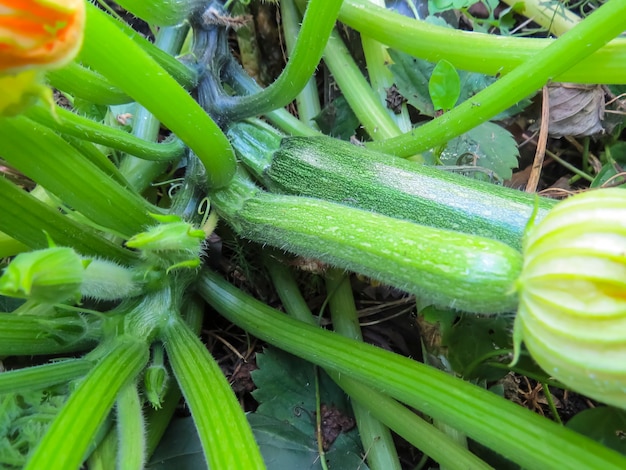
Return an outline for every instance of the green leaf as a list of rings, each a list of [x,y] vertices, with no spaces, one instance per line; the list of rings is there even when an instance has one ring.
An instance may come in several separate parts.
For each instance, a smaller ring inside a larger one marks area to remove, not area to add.
[[[459,75],[453,65],[449,62],[445,60],[440,60],[434,68],[431,75],[428,86],[431,99],[435,110],[442,110],[446,111],[453,108],[460,96],[461,92],[461,87]]]
[[[248,416],[256,439],[259,445],[268,469],[290,469],[317,470],[322,468],[316,442],[309,435],[302,432],[278,419],[254,413]],[[325,453],[325,457],[330,469],[354,469],[367,470],[368,468],[359,453],[345,450],[350,447],[358,447],[356,432],[347,434],[340,434],[330,450]]]
[[[611,185],[622,186],[626,183],[626,179],[624,176],[614,177],[623,172],[624,165],[626,167],[626,142],[619,141],[614,144],[606,148],[603,157],[603,162],[606,162],[596,176],[590,186],[593,188],[600,187],[610,180],[611,180]]]
[[[298,358],[275,349],[266,349],[263,354],[257,354],[257,364],[259,369],[251,373],[253,380],[258,388],[253,393],[254,398],[259,402],[257,413],[281,419],[302,431],[314,435],[316,400],[315,383],[316,379],[314,366],[309,363]],[[347,413],[350,408],[347,403],[344,392],[324,373],[319,371],[321,403],[334,406]]]
[[[443,165],[457,165],[470,164],[493,171],[499,179],[505,180],[512,177],[512,169],[517,167],[519,154],[517,144],[513,137],[507,130],[492,122],[486,122],[449,142],[439,157]]]
[[[429,80],[434,67],[430,62],[418,59],[404,53],[390,49],[388,52],[394,63],[389,67],[393,75],[398,90],[411,106],[415,107],[422,114],[430,116],[434,116],[434,109],[428,88]]]
[[[615,176],[623,172],[618,169],[614,163],[606,163],[601,169],[590,184],[590,188],[597,188],[601,187],[610,180],[611,182],[611,186],[616,186],[620,187],[626,185],[626,178],[623,176]]]
[[[290,469],[317,470],[321,468],[317,446],[310,436],[276,418],[266,416],[255,413],[250,413],[248,419],[268,469]],[[173,468],[181,470],[192,470],[206,468],[206,463],[192,418],[173,419],[146,468],[148,470],[169,470]],[[368,470],[358,453],[346,453],[341,450],[346,446],[337,444],[350,439],[347,435],[340,435],[332,449],[326,455],[331,469],[353,469]]]
[[[390,49],[389,54],[393,61],[389,68],[393,75],[398,90],[411,106],[415,107],[422,114],[434,117],[434,111],[438,107],[433,105],[429,83],[435,67],[432,63],[411,56],[395,50]],[[462,103],[496,81],[495,77],[473,72],[462,71],[458,72],[460,94],[453,105]],[[527,98],[497,115],[493,120],[501,120],[519,113],[532,102]]]
[[[171,422],[148,464],[146,466],[146,470],[161,470],[180,469],[178,470],[207,468],[206,462],[193,420],[190,416],[185,418],[176,419]]]
[[[485,358],[498,349],[507,349],[512,347],[510,333],[512,329],[512,317],[500,316],[481,317],[464,315],[460,320],[452,324],[442,325],[442,345],[447,347],[448,359],[454,370],[460,374],[466,379],[478,379],[491,381],[500,379],[508,372],[504,369],[491,367],[475,362],[481,358]]]
[[[356,129],[359,124],[359,120],[350,107],[344,96],[339,96],[325,107],[314,119],[321,131],[326,134],[343,140],[347,140],[354,135]]]
[[[249,417],[268,468],[320,468],[315,429],[316,425],[316,375],[314,365],[276,349],[268,349],[262,354],[257,354],[257,364],[260,368],[252,373],[252,377],[258,389],[252,394],[260,404],[255,415]],[[362,462],[360,443],[356,429],[348,432],[340,432],[325,454],[329,468],[367,468]],[[340,420],[349,419],[349,407],[345,395],[323,371],[318,370],[321,405],[335,408],[340,414]]]
[[[598,407],[585,410],[577,414],[567,423],[567,427],[591,438],[623,454],[626,454],[626,411],[624,410],[611,407]]]

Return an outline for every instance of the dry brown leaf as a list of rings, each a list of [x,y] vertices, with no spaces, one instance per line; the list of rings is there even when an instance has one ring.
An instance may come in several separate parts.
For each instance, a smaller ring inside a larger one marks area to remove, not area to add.
[[[549,89],[549,101],[550,105],[549,116],[549,135],[553,137],[574,136],[578,137],[591,135],[604,132],[602,124],[605,106],[604,91],[600,85],[583,85],[563,83],[561,84],[550,84]]]

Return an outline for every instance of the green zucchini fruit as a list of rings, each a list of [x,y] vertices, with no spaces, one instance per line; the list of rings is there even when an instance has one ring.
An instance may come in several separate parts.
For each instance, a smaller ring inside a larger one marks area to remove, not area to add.
[[[287,137],[279,141],[280,135],[270,128],[262,128],[249,123],[238,123],[229,129],[229,137],[241,160],[270,191],[320,198],[422,224],[496,239],[517,249],[521,249],[524,230],[535,209],[537,221],[541,220],[556,201],[470,178],[363,148],[328,137]]]
[[[318,259],[331,265],[359,273],[417,295],[422,300],[438,306],[484,314],[514,311],[518,303],[513,287],[521,269],[522,257],[519,251],[495,240],[416,224],[411,222],[319,199],[270,193],[261,190],[240,170],[228,188],[210,194],[211,206],[243,237],[262,244],[267,244],[303,256]]]

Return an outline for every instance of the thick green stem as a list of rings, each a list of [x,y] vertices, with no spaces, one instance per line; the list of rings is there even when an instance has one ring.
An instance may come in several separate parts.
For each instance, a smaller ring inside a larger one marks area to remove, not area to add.
[[[56,354],[88,350],[94,346],[98,338],[97,329],[92,327],[86,320],[79,317],[75,313],[64,314],[32,315],[18,315],[11,313],[0,313],[0,356]]]
[[[249,470],[265,468],[261,455],[249,425],[241,408],[219,366],[193,331],[179,318],[172,318],[162,332],[162,338],[167,351],[172,369],[189,407],[209,466],[214,469],[239,468]]]
[[[264,115],[268,120],[289,135],[319,135],[320,133],[289,113],[285,108],[279,108],[268,112]],[[243,94],[257,93],[261,91],[261,87],[245,73],[239,64],[231,60],[227,65],[224,73],[225,77],[229,84],[235,88],[238,93]]]
[[[473,469],[483,469],[491,468],[466,449],[458,445],[441,432],[390,397],[362,384],[351,378],[331,370],[327,370],[333,379],[350,397],[353,401],[358,402],[376,418],[413,445],[442,465],[446,465],[452,468]],[[289,269],[272,255],[265,252],[265,264],[271,276],[286,313],[293,318],[314,326],[318,326],[299,290],[297,285]],[[376,446],[393,445],[387,442],[378,442]]]
[[[73,62],[59,69],[47,72],[46,77],[51,86],[69,94],[95,104],[108,105],[117,105],[131,102],[132,98],[119,88],[115,86],[101,75],[74,62]]]
[[[344,0],[338,19],[352,28],[393,48],[435,63],[443,59],[447,60],[459,69],[492,75],[509,73],[517,67],[534,58],[537,54],[555,41],[550,39],[539,39],[507,37],[456,30],[409,18],[373,5],[367,0]],[[594,84],[603,83],[607,84],[626,83],[626,39],[616,39],[584,60],[576,61],[569,66],[559,69],[550,76],[551,80]],[[624,13],[615,12],[611,24],[620,23]],[[571,49],[576,52],[587,51],[586,43],[577,51],[576,46]],[[542,73],[541,67],[533,68],[532,73]],[[619,8],[620,0],[612,6]],[[609,39],[618,35],[620,31],[611,35]]]
[[[343,0],[311,0],[308,4],[297,41],[290,59],[285,68],[275,82],[261,92],[241,98],[231,109],[224,110],[224,115],[230,121],[236,121],[246,117],[258,115],[284,106],[291,102],[306,85],[318,65],[328,38],[335,23],[341,4]]]
[[[313,120],[321,111],[316,81],[313,74],[306,85],[296,97],[296,104],[300,121],[312,127],[316,128],[316,124]],[[293,0],[284,0],[280,2],[280,9],[284,38],[288,54],[292,55],[296,45],[296,39],[299,34],[302,19]]]
[[[45,106],[31,106],[24,114],[34,121],[47,126],[61,133],[76,137],[129,153],[139,158],[154,161],[170,161],[180,157],[184,151],[184,146],[181,141],[174,139],[159,144],[138,138],[122,130],[93,121],[60,107],[56,106],[52,113]]]
[[[142,198],[113,181],[110,177],[86,159],[75,149],[51,130],[24,117],[20,117],[0,119],[0,151],[5,161],[53,193],[65,203],[97,224],[111,229],[126,236],[131,236],[153,223],[147,212],[155,210]]]
[[[174,414],[182,397],[182,394],[178,386],[174,381],[170,380],[166,394],[162,401],[162,406],[158,409],[150,408],[146,411],[145,418],[147,431],[146,442],[146,453],[148,458],[154,453]],[[182,312],[185,320],[194,333],[199,334],[201,328],[205,305],[200,296],[194,295],[193,297],[189,297],[183,305]]]
[[[601,7],[579,24],[533,57],[488,87],[450,111],[405,135],[385,141],[373,142],[370,146],[397,155],[406,157],[444,144],[451,139],[464,133],[484,122],[530,95],[563,72],[580,62],[623,31],[626,12],[626,3],[620,0],[612,0]]]
[[[64,361],[51,363],[9,371],[0,374],[0,394],[22,392],[41,389],[70,381],[84,375],[95,365],[90,361],[82,359],[70,359]]]
[[[525,16],[547,29],[556,36],[560,36],[581,21],[581,18],[567,8],[566,4],[556,0],[551,1],[539,0],[526,0],[522,3],[511,0],[502,0],[511,7],[515,5],[517,13]]]
[[[218,127],[183,87],[137,45],[121,31],[107,15],[88,3],[86,33],[81,58],[144,106],[193,150],[207,169],[208,184],[213,187],[219,187],[228,183],[234,173],[236,164],[233,151],[227,139]]]
[[[85,463],[90,470],[114,470],[117,456],[117,446],[118,442],[116,429],[112,426],[110,426],[106,435],[98,444]]]
[[[74,137],[70,135],[64,135],[63,138],[67,142],[73,147],[86,159],[112,178],[113,181],[124,187],[130,187],[128,182],[121,173],[117,167],[105,153],[98,148],[97,145],[88,140],[84,140],[78,137]]]
[[[366,452],[368,465],[373,470],[400,470],[400,463],[391,434],[388,428],[372,415],[367,407],[358,402],[352,402],[352,407],[357,423],[363,447]],[[329,306],[334,330],[344,336],[362,342],[362,336],[349,278],[345,273],[339,270],[333,269],[326,274],[326,284],[329,297]]]
[[[138,393],[136,382],[130,382],[121,388],[116,401],[116,419],[117,427],[118,447],[117,470],[143,470],[146,457],[146,447],[142,406],[141,400]]]
[[[123,156],[120,166],[120,170],[129,181],[130,185],[139,192],[143,192],[160,175],[166,170],[168,163],[164,161],[155,162],[141,159],[136,156],[131,154]],[[158,138],[160,130],[160,122],[145,106],[137,105],[132,122],[132,135],[144,141],[155,142]],[[184,40],[184,34],[187,28],[179,27],[162,27],[155,35],[155,45],[160,52],[175,54],[179,52]]]
[[[342,376],[348,376],[385,393],[433,417],[456,427],[472,438],[524,467],[533,468],[583,468],[622,469],[626,466],[626,457],[570,430],[548,420],[479,387],[407,358],[320,329],[290,318],[239,291],[216,274],[204,271],[198,284],[199,293],[221,314],[256,337],[325,368],[333,369]]]
[[[388,66],[391,62],[386,46],[371,38],[361,33],[361,41],[366,63],[368,76],[374,91],[378,96],[380,103],[387,108],[386,110],[390,117],[395,121],[401,132],[408,132],[412,127],[407,108],[406,103],[402,103],[399,109],[391,109],[387,106],[388,92],[390,88],[394,85],[394,78]],[[374,4],[384,8],[385,4],[385,0],[369,0]]]
[[[80,382],[48,429],[26,465],[24,470],[66,470],[79,468],[91,441],[109,412],[120,389],[133,380],[148,361],[148,345],[144,341],[121,336],[110,343],[105,355],[84,379]]]
[[[334,31],[329,40],[324,53],[324,61],[331,71],[333,76],[349,104],[363,126],[373,140],[389,139],[400,135],[400,130],[396,123],[387,112],[378,99],[378,97],[362,74],[338,33]]]
[[[20,242],[34,249],[48,248],[48,241],[46,234],[59,246],[71,246],[83,255],[100,256],[127,264],[132,262],[138,258],[134,253],[110,242],[101,235],[90,228],[63,215],[57,209],[47,205],[13,184],[4,177],[0,177],[0,230]]]

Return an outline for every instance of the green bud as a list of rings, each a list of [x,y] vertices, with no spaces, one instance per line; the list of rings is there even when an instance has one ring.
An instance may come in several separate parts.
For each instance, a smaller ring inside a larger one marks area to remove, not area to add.
[[[167,391],[169,380],[169,375],[165,367],[161,364],[153,364],[146,368],[144,376],[144,383],[146,398],[153,407],[155,409],[161,409],[163,399]]]
[[[80,257],[73,249],[65,247],[53,247],[19,254],[8,266],[0,278],[0,293],[7,296],[25,298],[48,303],[61,303],[70,300],[76,301],[80,299],[80,287],[84,277],[84,264]]]
[[[125,243],[129,247],[139,249],[144,257],[158,265],[171,269],[179,267],[197,267],[200,263],[201,246],[205,236],[205,231],[197,229],[177,216],[172,215],[166,216],[152,215],[153,217],[162,223],[134,236]]]
[[[524,266],[517,284],[519,296],[519,309],[515,327],[516,341],[523,340],[531,355],[544,370],[574,390],[611,405],[626,408],[626,190],[614,188],[594,190],[575,196],[555,206],[540,223],[529,229],[524,244]]]
[[[83,296],[99,300],[114,300],[132,297],[139,295],[142,291],[142,283],[137,282],[135,272],[128,268],[119,265],[111,261],[99,259],[93,259],[88,265],[85,270],[84,280],[80,289]]]

